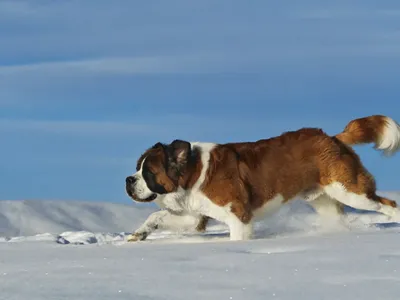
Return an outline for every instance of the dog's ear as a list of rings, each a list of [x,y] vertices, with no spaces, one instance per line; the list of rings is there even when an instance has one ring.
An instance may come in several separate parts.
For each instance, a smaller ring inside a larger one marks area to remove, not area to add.
[[[191,154],[191,144],[188,142],[181,140],[175,140],[168,146],[167,150],[168,154],[169,165],[174,168],[178,171],[180,172],[186,165]]]
[[[157,142],[157,143],[153,145],[151,149],[163,148],[166,146],[160,142]]]
[[[166,147],[165,144],[161,143],[162,142],[158,142],[151,147],[146,150],[140,157],[137,161],[136,167],[136,171],[140,171],[139,170],[143,161],[148,155],[152,150],[159,149],[163,149],[163,151]]]

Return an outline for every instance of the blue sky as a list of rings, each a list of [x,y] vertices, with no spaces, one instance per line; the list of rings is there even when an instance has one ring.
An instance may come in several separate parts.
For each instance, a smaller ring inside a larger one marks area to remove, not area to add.
[[[217,142],[245,141],[268,137],[305,126],[323,127],[330,135],[340,132],[349,120],[372,114],[387,114],[400,122],[400,3],[396,1],[276,1],[111,1],[97,0],[75,1],[0,1],[0,131],[1,141],[0,164],[0,199],[63,199],[131,203],[124,191],[124,178],[134,170],[136,158],[147,148],[158,141],[168,142],[176,138]],[[381,190],[400,190],[396,172],[400,167],[400,156],[385,159],[368,145],[356,148],[368,169],[375,175]]]

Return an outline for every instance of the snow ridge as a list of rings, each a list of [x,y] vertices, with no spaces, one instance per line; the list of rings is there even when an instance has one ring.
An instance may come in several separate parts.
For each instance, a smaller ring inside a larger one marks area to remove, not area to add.
[[[129,205],[112,203],[92,202],[64,201],[45,201],[39,200],[9,201],[5,200],[0,202],[0,237],[7,238],[22,236],[32,236],[40,234],[59,234],[66,231],[112,232],[130,231],[143,222],[150,213],[155,211],[155,207],[143,205]]]
[[[133,230],[139,227],[150,214],[158,209],[156,206],[134,204],[130,205],[112,203],[65,201],[0,201],[0,242],[52,241],[61,244],[85,245],[90,244],[116,244],[125,242],[127,235]],[[255,224],[255,238],[268,238],[279,235],[311,235],[322,230],[335,231],[349,230],[349,228],[369,228],[373,226],[380,229],[399,226],[399,224],[380,214],[355,211],[350,208],[347,219],[348,227],[340,226],[319,219],[311,207],[303,201],[296,201],[283,207],[274,215]],[[205,234],[200,234],[186,228],[181,232],[157,231],[148,238],[149,241],[156,240],[160,242],[204,242],[218,239],[223,240],[228,239],[228,229],[225,225],[212,221]],[[390,197],[400,203],[400,192],[388,192],[380,194]]]

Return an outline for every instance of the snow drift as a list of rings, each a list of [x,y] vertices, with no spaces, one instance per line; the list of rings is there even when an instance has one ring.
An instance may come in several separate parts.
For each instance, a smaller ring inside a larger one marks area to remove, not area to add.
[[[124,240],[126,234],[139,227],[150,214],[159,208],[151,205],[133,203],[129,205],[112,203],[68,201],[0,201],[0,241],[27,241],[50,240],[62,244],[75,244],[110,243]],[[301,232],[310,232],[327,229],[336,231],[345,229],[335,224],[331,227],[323,221],[319,220],[311,207],[303,201],[295,201],[283,207],[277,214],[255,224],[255,238],[261,238],[281,234],[288,235]],[[192,241],[199,238],[203,241],[215,238],[227,238],[228,228],[224,225],[212,221],[205,234],[199,234],[186,228],[181,232],[158,231],[151,235],[149,239],[177,238],[182,241],[187,238]],[[379,226],[390,226],[386,216],[369,212],[360,212],[349,209],[349,223],[354,227],[366,226],[379,223]],[[400,192],[380,193],[400,202]]]
[[[25,201],[0,201],[0,237],[30,236],[44,233],[57,234],[67,231],[113,232],[130,231],[141,224],[147,217],[152,212],[157,209],[148,205],[137,205],[133,203],[130,205],[111,203],[67,201],[39,201],[27,200]]]

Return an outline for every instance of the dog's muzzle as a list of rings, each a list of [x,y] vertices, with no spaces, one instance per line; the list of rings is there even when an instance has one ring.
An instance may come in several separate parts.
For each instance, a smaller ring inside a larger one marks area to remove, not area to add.
[[[152,194],[148,197],[144,199],[139,198],[135,193],[135,186],[137,179],[137,178],[133,176],[130,176],[126,177],[126,191],[129,196],[133,199],[140,202],[149,202],[154,200],[157,198],[157,194],[154,193]]]

